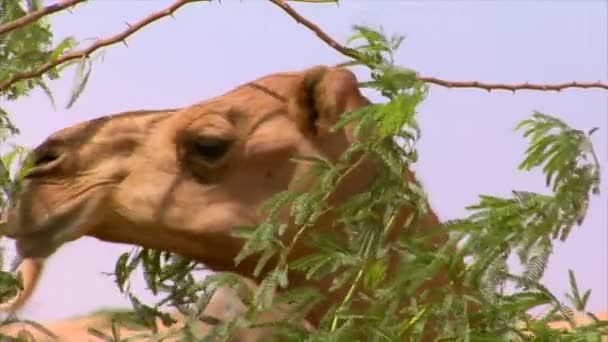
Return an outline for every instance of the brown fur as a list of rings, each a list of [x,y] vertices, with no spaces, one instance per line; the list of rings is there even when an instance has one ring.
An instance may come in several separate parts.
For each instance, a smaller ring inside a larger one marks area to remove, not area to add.
[[[296,188],[295,180],[310,169],[310,163],[292,161],[291,156],[320,154],[335,161],[353,141],[350,128],[333,132],[328,130],[342,114],[369,104],[358,88],[354,74],[344,69],[317,67],[297,72],[272,74],[241,86],[223,95],[178,110],[133,112],[93,120],[56,132],[36,149],[35,155],[44,161],[32,171],[16,206],[10,211],[7,234],[16,239],[19,252],[26,258],[46,258],[63,244],[85,235],[112,242],[126,243],[175,252],[203,262],[214,270],[235,272],[251,278],[256,258],[248,258],[236,267],[233,262],[243,242],[230,236],[230,231],[235,225],[254,224],[263,220],[256,213],[260,203],[279,191]],[[365,160],[343,180],[330,200],[335,203],[367,189],[376,176],[373,161]],[[227,153],[213,161],[203,159],[194,152],[201,137],[229,139],[233,142]],[[306,318],[316,325],[329,306],[342,298],[344,291],[328,292],[330,278],[315,284],[329,298]],[[309,284],[302,274],[290,272],[290,286]],[[440,222],[431,210],[424,219],[423,227],[434,227]],[[295,258],[311,251],[299,243],[289,256]],[[333,217],[329,213],[320,219],[320,228]],[[446,280],[435,279],[428,285],[436,286]],[[407,173],[406,178],[416,182],[413,174]],[[404,220],[409,210],[402,213],[398,221]],[[446,237],[441,237],[433,243],[440,244]],[[33,279],[31,274],[24,274],[25,278]]]

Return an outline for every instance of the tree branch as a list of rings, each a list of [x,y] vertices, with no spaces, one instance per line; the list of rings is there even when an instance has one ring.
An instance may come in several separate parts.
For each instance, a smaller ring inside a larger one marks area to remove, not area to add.
[[[356,59],[358,55],[357,51],[340,44],[332,38],[322,30],[316,25],[301,15],[296,11],[284,0],[268,0],[277,6],[287,13],[290,16],[298,23],[303,25],[312,31],[323,41],[328,45],[342,54],[348,57]]]
[[[425,82],[449,88],[476,88],[489,91],[496,90],[506,90],[514,92],[520,90],[558,91],[559,91],[569,88],[596,88],[608,90],[608,84],[599,82],[575,82],[577,81],[554,84],[540,84],[528,83],[528,82],[516,84],[494,83],[486,83],[475,81],[451,81],[430,77],[419,76],[416,78]],[[365,87],[370,86],[372,82],[361,82],[360,86]]]
[[[418,79],[428,83],[450,88],[477,88],[489,91],[494,90],[507,90],[515,92],[519,90],[559,91],[569,88],[598,88],[608,90],[608,84],[600,82],[571,82],[556,84],[539,84],[525,83],[515,84],[493,83],[485,83],[474,81],[451,81],[433,77],[418,76]],[[357,51],[339,43],[328,35],[319,27],[301,15],[284,0],[268,0],[272,3],[279,7],[290,16],[298,23],[303,25],[313,32],[323,41],[328,45],[345,56],[356,59],[358,55]],[[347,62],[339,64],[341,66],[348,66],[356,63]],[[370,83],[362,83],[363,87]]]
[[[25,26],[41,18],[76,5],[83,2],[88,0],[65,0],[42,8],[23,16],[16,20],[12,21],[0,26],[0,35],[7,33]]]
[[[526,82],[517,84],[491,83],[485,83],[474,81],[448,81],[432,77],[418,77],[419,80],[450,88],[477,88],[484,89],[488,91],[495,90],[507,90],[515,92],[517,90],[529,90],[552,91],[560,91],[569,88],[599,88],[608,90],[608,84],[597,82],[578,82],[574,81],[556,84],[535,84]]]
[[[88,58],[92,53],[101,48],[125,41],[126,38],[148,25],[163,18],[171,15],[181,7],[189,3],[200,2],[210,0],[178,0],[164,10],[154,13],[133,24],[128,25],[127,29],[113,36],[104,39],[100,39],[86,48],[74,51],[61,56],[56,59],[49,61],[34,69],[29,71],[16,73],[0,83],[0,93],[8,89],[10,86],[19,81],[39,77],[46,72],[59,65],[72,60],[83,58]]]

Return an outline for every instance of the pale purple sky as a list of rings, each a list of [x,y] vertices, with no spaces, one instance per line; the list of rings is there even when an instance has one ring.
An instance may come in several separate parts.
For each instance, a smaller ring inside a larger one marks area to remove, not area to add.
[[[340,62],[344,59],[284,13],[262,0],[244,2],[224,0],[222,5],[216,2],[192,4],[179,11],[173,19],[167,19],[152,25],[128,40],[128,47],[118,45],[106,50],[104,63],[96,63],[87,89],[72,110],[64,110],[72,84],[72,71],[61,80],[50,83],[59,106],[55,111],[41,91],[14,103],[3,104],[23,132],[17,141],[33,147],[55,130],[102,115],[134,109],[152,109],[187,105],[221,93],[237,85],[265,74]],[[381,25],[387,32],[405,34],[406,39],[396,61],[401,65],[414,68],[422,74],[453,80],[554,83],[568,81],[608,81],[608,6],[606,1],[416,1],[342,0],[340,6],[295,4],[296,8],[338,40],[344,42],[354,24]],[[608,308],[608,245],[607,212],[608,99],[606,91],[573,89],[561,92],[517,92],[447,89],[432,85],[428,100],[421,106],[419,118],[423,129],[417,172],[429,194],[430,201],[443,220],[466,215],[464,207],[475,202],[479,194],[508,195],[511,189],[545,191],[541,173],[521,173],[516,170],[527,143],[512,127],[536,110],[562,118],[574,127],[586,130],[596,126],[600,128],[593,140],[603,167],[602,194],[593,198],[585,224],[575,229],[567,243],[556,243],[544,281],[561,299],[568,288],[567,268],[574,269],[581,287],[592,289],[590,309],[597,310]],[[66,245],[50,259],[40,285],[29,304],[20,314],[24,317],[41,320],[58,319],[104,307],[126,306],[128,302],[118,291],[111,277],[101,273],[113,271],[116,258],[131,246],[111,244],[87,238]],[[71,34],[82,40],[113,34],[149,13],[166,7],[172,1],[103,0],[80,6],[72,12],[54,16],[53,23],[57,38]]]

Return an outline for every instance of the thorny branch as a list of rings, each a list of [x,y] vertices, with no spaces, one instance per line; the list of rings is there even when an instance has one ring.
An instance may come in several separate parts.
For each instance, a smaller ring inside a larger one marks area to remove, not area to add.
[[[595,88],[608,89],[608,84],[597,82],[578,82],[574,81],[556,84],[541,84],[527,83],[529,82],[515,84],[493,83],[486,83],[475,81],[449,81],[433,77],[418,76],[417,78],[425,82],[449,88],[476,88],[489,91],[496,90],[506,90],[514,92],[521,90],[559,91],[569,88]],[[370,82],[362,82],[358,85],[365,87],[371,84]]]
[[[59,65],[69,61],[84,58],[88,58],[92,53],[101,48],[121,42],[124,43],[126,38],[148,25],[165,17],[170,16],[180,8],[187,4],[197,2],[208,1],[210,0],[178,0],[164,10],[154,13],[133,24],[129,24],[127,29],[113,36],[104,39],[100,39],[86,48],[79,50],[73,51],[58,58],[50,61],[32,70],[13,74],[11,77],[0,83],[0,94],[13,84],[19,81],[38,77],[42,75],[46,72]]]
[[[488,91],[495,90],[507,90],[515,92],[517,90],[530,90],[553,91],[560,91],[569,88],[597,88],[608,89],[608,84],[597,82],[578,82],[574,81],[556,84],[540,84],[528,83],[528,82],[516,84],[492,83],[486,83],[474,81],[448,81],[432,77],[418,77],[420,80],[450,88],[477,88],[484,89]]]
[[[154,13],[134,24],[129,25],[127,29],[113,36],[104,39],[100,39],[86,48],[79,50],[73,51],[58,58],[50,61],[34,69],[14,74],[0,83],[0,94],[16,82],[39,77],[53,68],[69,61],[88,57],[94,52],[101,48],[121,42],[144,27],[167,16],[171,15],[180,8],[189,3],[206,1],[210,0],[178,0],[164,10]],[[418,76],[419,79],[425,82],[450,88],[475,88],[487,90],[507,90],[511,91],[522,90],[558,91],[569,88],[599,88],[608,90],[608,84],[600,82],[569,82],[558,84],[542,84],[522,83],[518,84],[488,83],[473,81],[451,81],[433,77]],[[357,51],[341,44],[332,38],[318,26],[301,15],[287,3],[287,0],[268,0],[279,7],[298,23],[304,25],[329,46],[345,56],[355,59],[358,57]],[[67,0],[47,6],[11,22],[0,26],[0,34],[6,33],[22,27],[45,16],[71,7],[87,0]],[[318,3],[336,2],[336,0],[290,0],[299,2]]]
[[[23,16],[16,20],[7,23],[0,26],[0,35],[4,34],[23,27],[43,17],[47,16],[51,14],[74,6],[88,0],[65,0],[42,8]]]
[[[274,4],[280,8],[293,18],[296,22],[305,26],[315,33],[318,37],[328,45],[342,54],[348,57],[356,59],[358,55],[357,51],[342,45],[336,41],[327,34],[316,25],[301,15],[294,9],[284,0],[270,0],[270,2]]]
[[[599,82],[569,82],[557,84],[539,84],[525,83],[515,84],[493,83],[486,83],[474,81],[450,81],[433,77],[418,76],[418,79],[428,83],[450,88],[477,88],[489,91],[494,90],[507,90],[515,92],[517,90],[560,91],[569,88],[599,88],[608,90],[608,84]],[[357,59],[357,51],[342,45],[332,38],[319,27],[301,15],[284,0],[268,0],[272,3],[280,8],[290,16],[298,23],[303,25],[313,32],[324,42],[335,50],[348,57]],[[341,65],[347,65],[351,63],[344,63]]]

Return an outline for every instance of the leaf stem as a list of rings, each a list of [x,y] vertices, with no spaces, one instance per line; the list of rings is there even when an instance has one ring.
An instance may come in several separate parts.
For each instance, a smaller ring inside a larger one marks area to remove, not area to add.
[[[349,302],[354,294],[355,289],[357,286],[362,276],[366,266],[362,266],[364,267],[361,267],[356,276],[349,290],[344,298],[341,303],[337,311],[337,313],[333,318],[332,324],[331,327],[331,332],[335,331],[337,327],[338,321],[338,314],[346,304],[348,302]]]

